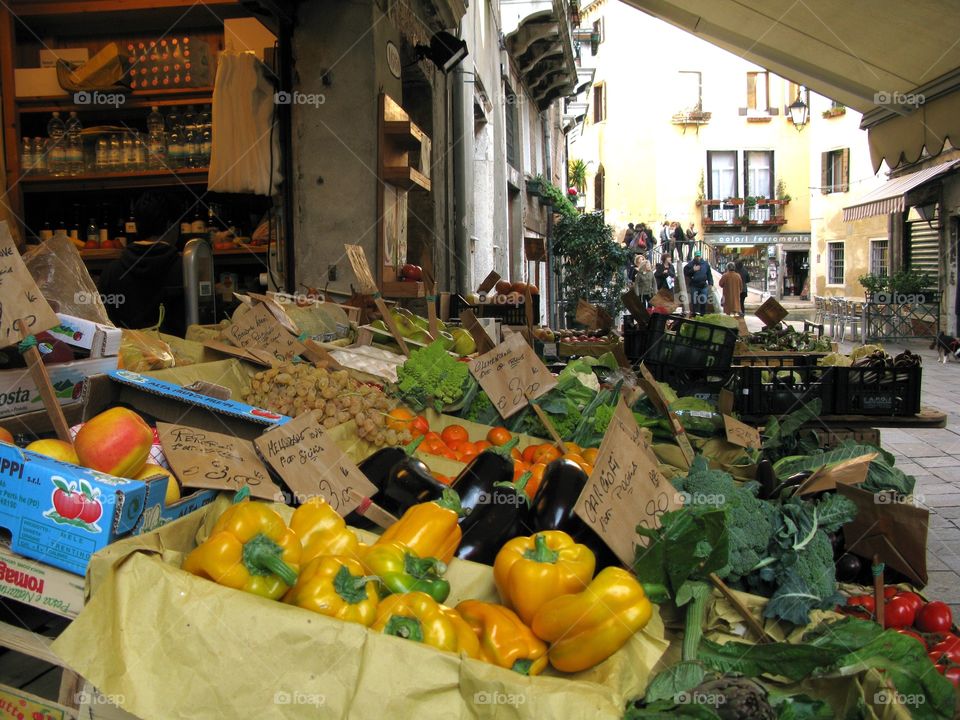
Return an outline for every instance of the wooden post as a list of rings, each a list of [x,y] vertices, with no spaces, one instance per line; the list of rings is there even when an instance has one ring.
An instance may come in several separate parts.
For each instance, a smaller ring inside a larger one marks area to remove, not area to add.
[[[37,387],[45,407],[49,415],[58,438],[72,445],[72,440],[68,424],[49,378],[38,349],[35,344],[26,350],[24,356],[33,381]],[[17,320],[16,325],[23,341],[30,335],[25,329],[25,324],[23,320]]]
[[[881,563],[879,555],[875,554],[873,557],[872,569],[874,578],[875,613],[876,621],[882,628],[885,627],[884,586],[884,582],[883,563]]]
[[[549,417],[541,407],[532,401],[529,393],[524,393],[529,404],[549,433],[553,439],[555,445],[562,454],[566,452],[566,447],[562,438],[557,431]]]
[[[356,510],[357,513],[373,522],[380,527],[385,529],[397,522],[397,518],[363,495],[351,489],[350,494],[355,500],[359,500],[360,504]]]
[[[746,606],[720,578],[715,573],[711,573],[709,576],[712,583],[734,607],[744,620],[750,629],[754,632],[761,643],[766,643],[771,641],[763,627],[761,623],[757,620]]]

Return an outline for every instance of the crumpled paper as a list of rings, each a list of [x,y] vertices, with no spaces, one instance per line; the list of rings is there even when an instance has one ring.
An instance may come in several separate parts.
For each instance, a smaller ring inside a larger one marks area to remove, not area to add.
[[[659,613],[614,656],[590,670],[569,676],[549,671],[533,679],[480,661],[437,651],[417,643],[375,633],[359,625],[338,621],[292,606],[226,588],[178,569],[183,556],[209,531],[210,521],[226,506],[224,497],[215,503],[152,532],[112,544],[92,557],[87,576],[88,604],[52,647],[59,657],[104,693],[122,698],[122,708],[146,720],[180,718],[218,718],[299,719],[310,715],[331,718],[444,718],[501,718],[520,720],[569,717],[620,719],[626,701],[642,693],[668,645]],[[454,559],[447,572],[453,589],[448,605],[470,597],[496,601],[491,567]],[[275,506],[287,518],[292,509]]]

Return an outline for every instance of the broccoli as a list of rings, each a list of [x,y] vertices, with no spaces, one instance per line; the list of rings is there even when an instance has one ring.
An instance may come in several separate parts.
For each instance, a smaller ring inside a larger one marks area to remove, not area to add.
[[[735,584],[749,574],[766,555],[777,521],[777,512],[775,506],[757,497],[758,486],[755,482],[740,485],[726,472],[709,469],[706,458],[699,456],[694,460],[687,477],[674,479],[674,485],[685,494],[685,504],[704,505],[728,510],[728,531],[730,539],[730,561],[728,566],[717,574]]]
[[[468,366],[454,358],[447,352],[441,340],[437,340],[424,348],[414,350],[406,361],[397,368],[398,381],[395,387],[395,391],[405,403],[415,410],[421,410],[432,402],[436,410],[442,413],[444,406],[452,404],[463,397],[471,380]]]
[[[842,598],[837,589],[832,545],[826,533],[818,529],[811,534],[809,541],[798,550],[792,550],[780,557],[774,571],[774,581],[776,588],[764,611],[764,617],[778,617],[798,625],[806,625],[809,621],[809,613],[812,608],[829,609],[836,605]]]

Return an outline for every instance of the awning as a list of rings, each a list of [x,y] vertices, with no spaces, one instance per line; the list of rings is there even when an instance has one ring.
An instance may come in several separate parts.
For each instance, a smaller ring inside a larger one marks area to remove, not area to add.
[[[876,169],[885,158],[890,166],[919,159],[923,146],[932,155],[938,154],[947,138],[960,147],[960,18],[956,0],[926,0],[909,3],[902,0],[766,0],[760,4],[738,0],[625,0],[627,3],[812,90],[865,114],[863,127],[869,129],[872,159]]]
[[[890,180],[882,186],[863,196],[857,204],[844,208],[844,222],[850,222],[863,219],[868,217],[904,211],[906,207],[905,195],[912,190],[945,174],[960,166],[960,160],[954,159],[917,172]]]

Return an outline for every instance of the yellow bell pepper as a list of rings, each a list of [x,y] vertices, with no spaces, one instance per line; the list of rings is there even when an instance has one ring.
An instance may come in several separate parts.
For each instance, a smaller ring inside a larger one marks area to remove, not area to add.
[[[417,591],[408,593],[391,595],[381,601],[372,629],[390,635],[416,641],[447,652],[462,653],[476,659],[480,658],[479,640],[470,625],[454,610],[438,603],[426,593]]]
[[[583,592],[558,597],[543,604],[533,618],[532,629],[537,636],[550,643],[549,659],[552,667],[564,672],[576,672],[590,668],[606,659],[623,646],[634,633],[642,629],[652,617],[652,605],[634,576],[622,568],[608,567],[600,572]]]
[[[384,531],[376,544],[399,542],[408,548],[421,558],[434,557],[446,563],[450,562],[463,536],[458,522],[460,510],[459,498],[454,491],[447,489],[440,500],[415,505],[407,509],[399,520]]]
[[[227,509],[216,522],[208,539],[188,554],[183,563],[183,569],[193,574],[213,580],[219,584],[273,599],[279,598],[296,582],[300,564],[301,544],[295,532],[289,529],[281,516],[266,504],[243,499]]]
[[[319,556],[305,565],[296,584],[284,597],[284,602],[334,618],[370,627],[376,618],[379,599],[375,577],[364,576],[363,566],[357,560],[340,556]]]
[[[301,561],[304,565],[320,555],[337,555],[356,558],[359,542],[355,534],[347,525],[343,518],[321,497],[317,496],[304,503],[294,512],[289,526],[300,538],[303,548]]]
[[[525,675],[536,675],[542,672],[547,663],[547,645],[533,634],[533,633],[512,610],[501,605],[474,600],[467,600],[460,603],[456,609],[467,623],[472,627],[480,642],[480,653],[481,659],[504,668],[510,669]]]
[[[494,580],[504,604],[513,609],[525,624],[530,624],[536,611],[547,601],[562,595],[579,592],[587,586],[592,578],[595,567],[595,557],[592,551],[584,545],[576,544],[571,536],[562,531],[543,531],[528,537],[517,537],[507,542],[497,554],[494,564]]]
[[[380,578],[382,584],[381,594],[400,594],[418,591],[426,593],[441,604],[449,595],[450,583],[442,577],[447,565],[435,558],[420,558],[400,542],[374,544],[373,546],[360,545],[360,559],[367,572]]]

